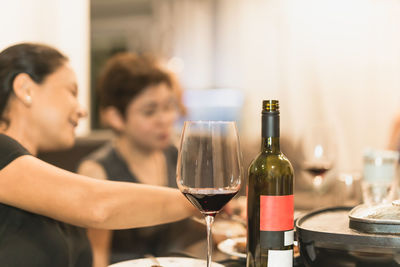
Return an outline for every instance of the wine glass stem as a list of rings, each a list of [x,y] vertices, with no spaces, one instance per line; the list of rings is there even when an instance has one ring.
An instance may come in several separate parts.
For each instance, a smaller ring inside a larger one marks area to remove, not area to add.
[[[212,239],[211,228],[214,221],[214,216],[210,215],[206,215],[205,217],[207,229],[207,267],[211,267],[211,262],[212,262],[211,258],[212,252]]]
[[[315,208],[318,208],[324,205],[325,204],[321,202],[322,200],[322,196],[323,192],[321,190],[322,183],[324,178],[322,175],[317,175],[314,177],[313,184],[314,198]]]

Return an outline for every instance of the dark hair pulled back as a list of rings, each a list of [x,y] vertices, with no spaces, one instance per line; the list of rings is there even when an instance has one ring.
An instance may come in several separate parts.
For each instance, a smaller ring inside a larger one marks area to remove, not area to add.
[[[11,94],[13,90],[13,83],[16,76],[21,73],[25,73],[29,75],[33,81],[39,84],[43,82],[47,76],[54,72],[66,62],[68,58],[54,48],[43,44],[22,43],[20,44],[14,45],[7,48],[0,53],[0,122],[8,122],[7,118],[5,118],[5,110]]]

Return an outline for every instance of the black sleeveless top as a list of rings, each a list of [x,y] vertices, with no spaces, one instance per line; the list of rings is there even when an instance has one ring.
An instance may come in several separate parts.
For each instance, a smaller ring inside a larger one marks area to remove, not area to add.
[[[118,181],[139,183],[139,181],[135,175],[131,172],[127,164],[122,156],[114,147],[111,143],[108,143],[103,146],[92,153],[85,158],[85,160],[91,160],[95,161],[101,165],[105,171],[107,176],[109,180]],[[177,155],[178,153],[175,147],[171,145],[163,151],[166,159],[168,184],[166,184],[170,187],[177,188],[176,181],[176,173]]]
[[[85,230],[50,218],[35,214],[10,206],[0,203],[0,266],[9,267],[20,267],[24,266],[35,267],[88,267],[92,266],[92,256],[90,244],[87,238]],[[0,171],[15,159],[23,155],[30,155],[30,153],[15,140],[3,134],[0,134]]]
[[[110,262],[115,263],[121,261],[137,258],[143,258],[147,254],[151,254],[155,256],[167,256],[171,253],[183,250],[185,247],[197,241],[206,235],[201,231],[201,235],[195,233],[197,228],[190,219],[183,220],[183,221],[145,228],[118,230],[113,230],[110,252]],[[118,151],[113,147],[111,143],[108,143],[91,154],[84,159],[95,161],[101,165],[104,169],[108,178],[115,181],[134,182],[140,182],[137,178],[129,169],[128,165]],[[176,176],[177,150],[174,146],[170,146],[163,152],[167,161],[168,186],[176,188]],[[187,235],[188,231],[194,233],[193,235]]]

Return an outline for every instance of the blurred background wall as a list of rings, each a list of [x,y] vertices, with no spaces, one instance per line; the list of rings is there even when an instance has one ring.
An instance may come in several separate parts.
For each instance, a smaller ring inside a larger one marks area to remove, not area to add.
[[[90,71],[89,60],[90,39],[89,22],[89,0],[16,0],[3,2],[0,11],[0,50],[19,42],[39,42],[48,44],[56,47],[69,57],[71,65],[75,71],[77,76],[79,88],[79,99],[85,107],[89,107],[90,85],[89,75]],[[88,134],[90,130],[89,118],[82,120],[77,129],[79,135],[83,135]]]
[[[301,142],[301,136],[312,123],[318,121],[326,122],[333,127],[332,136],[336,140],[339,153],[335,164],[342,170],[361,169],[361,154],[366,147],[384,148],[388,139],[390,124],[400,108],[400,2],[393,0],[378,1],[370,0],[157,0],[56,0],[19,0],[7,3],[0,11],[0,43],[1,49],[17,41],[42,41],[58,47],[70,57],[78,76],[81,100],[91,111],[92,118],[80,125],[79,134],[84,135],[94,128],[99,128],[96,116],[96,98],[93,88],[98,69],[106,58],[117,51],[127,50],[140,53],[151,52],[163,58],[168,66],[175,71],[186,91],[211,91],[222,88],[235,92],[244,99],[238,102],[242,111],[236,115],[239,122],[242,142],[258,144],[260,133],[260,111],[262,99],[278,98],[281,103],[281,132],[289,142],[291,149],[295,151]],[[228,99],[222,96],[222,103]]]
[[[191,0],[135,1],[137,12],[142,6],[142,12],[133,16],[129,9],[128,1],[118,0],[125,11],[124,15],[110,15],[109,9],[118,14],[116,6],[105,0],[93,0],[92,5],[92,47],[121,47],[121,43],[125,42],[127,50],[142,52],[149,50],[162,56],[176,68],[185,90],[227,88],[242,91],[244,99],[240,120],[242,139],[249,143],[258,142],[260,130],[260,108],[262,99],[276,98],[281,101],[281,133],[290,140],[290,145],[296,150],[307,127],[314,122],[325,122],[333,128],[332,135],[338,147],[337,167],[347,171],[361,168],[361,156],[365,147],[385,148],[388,138],[390,125],[400,106],[400,2],[393,0],[380,1],[366,0],[307,0],[303,1],[289,0]],[[137,19],[135,24],[133,20],[128,23],[128,17]],[[106,33],[104,23],[109,27]]]

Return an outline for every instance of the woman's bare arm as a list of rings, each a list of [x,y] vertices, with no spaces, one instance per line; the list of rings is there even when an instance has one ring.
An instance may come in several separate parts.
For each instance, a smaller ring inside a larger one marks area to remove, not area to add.
[[[92,267],[107,267],[109,264],[111,242],[113,231],[105,229],[95,229],[91,228],[87,230],[87,234],[91,244],[93,256],[93,263]]]
[[[32,156],[21,156],[9,164],[0,171],[0,202],[6,204],[72,224],[87,228],[118,229],[147,226],[179,220],[194,214],[196,210],[184,197],[179,191],[175,189],[138,184],[121,182],[103,181],[72,173],[46,163]]]

